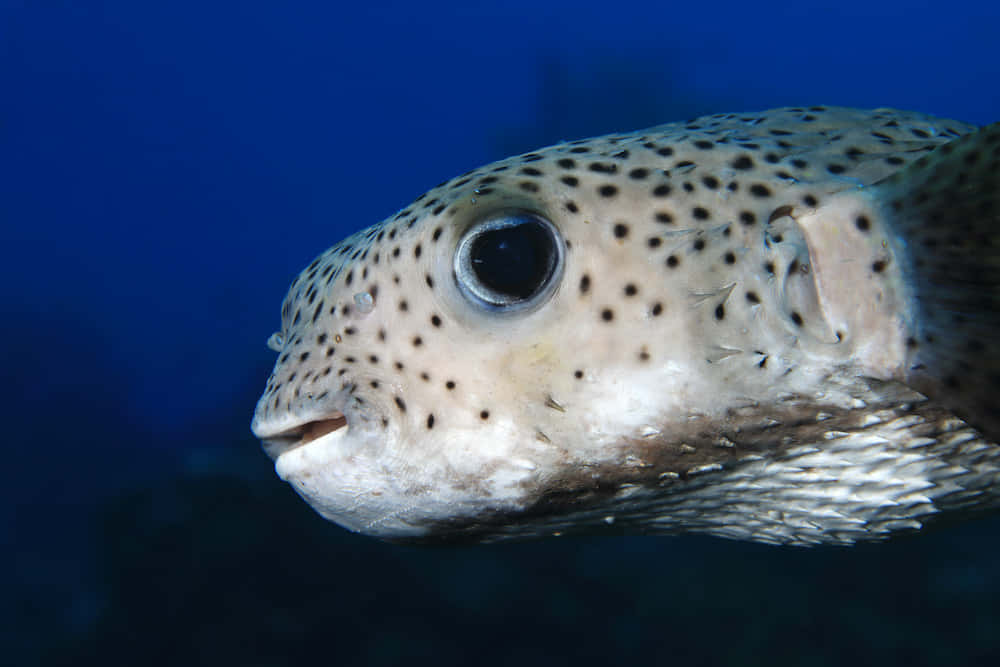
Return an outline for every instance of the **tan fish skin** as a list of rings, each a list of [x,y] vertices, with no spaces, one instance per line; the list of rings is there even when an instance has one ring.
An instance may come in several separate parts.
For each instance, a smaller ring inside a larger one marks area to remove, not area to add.
[[[1000,501],[1000,424],[995,416],[1000,375],[995,338],[1000,310],[998,125],[985,129],[911,112],[811,107],[711,116],[634,132],[565,143],[481,167],[434,188],[398,214],[337,244],[314,261],[293,283],[282,307],[282,330],[269,341],[280,355],[254,416],[253,428],[284,478],[323,516],[348,528],[387,539],[488,540],[599,531],[655,533],[696,532],[778,544],[850,543],[919,528],[937,516],[995,507]]]

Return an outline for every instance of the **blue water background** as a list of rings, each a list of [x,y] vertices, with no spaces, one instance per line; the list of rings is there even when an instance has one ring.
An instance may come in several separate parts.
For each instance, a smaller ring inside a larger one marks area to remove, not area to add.
[[[280,300],[293,276],[326,246],[397,211],[430,186],[483,163],[552,142],[714,113],[796,105],[894,106],[982,124],[1000,120],[1000,5],[990,2],[427,2],[355,3],[177,2],[0,2],[0,242],[2,408],[5,462],[0,468],[0,536],[7,591],[0,612],[10,617],[0,636],[15,664],[150,662],[283,665],[325,656],[331,664],[391,664],[400,657],[427,656],[446,664],[566,663],[619,657],[691,664],[942,664],[1000,664],[998,521],[986,519],[893,543],[851,550],[794,551],[694,538],[585,540],[454,551],[401,549],[350,535],[318,519],[278,481],[248,431],[250,414],[274,357],[263,343],[278,324]]]

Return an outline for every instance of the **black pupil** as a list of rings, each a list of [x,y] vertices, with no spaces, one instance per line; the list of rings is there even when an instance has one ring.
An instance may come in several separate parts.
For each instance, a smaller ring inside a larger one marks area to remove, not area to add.
[[[528,299],[543,286],[553,271],[555,250],[553,239],[546,228],[534,221],[482,232],[473,240],[470,255],[473,270],[481,283],[495,292],[516,299]]]

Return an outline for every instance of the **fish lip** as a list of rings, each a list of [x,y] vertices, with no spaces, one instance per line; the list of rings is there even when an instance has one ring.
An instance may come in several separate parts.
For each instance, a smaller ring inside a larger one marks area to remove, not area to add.
[[[334,432],[347,428],[348,424],[346,416],[341,411],[333,411],[316,418],[306,419],[291,425],[285,425],[281,428],[269,428],[265,425],[255,425],[253,429],[256,435],[262,442],[265,452],[275,461],[282,455],[290,451],[307,445]]]

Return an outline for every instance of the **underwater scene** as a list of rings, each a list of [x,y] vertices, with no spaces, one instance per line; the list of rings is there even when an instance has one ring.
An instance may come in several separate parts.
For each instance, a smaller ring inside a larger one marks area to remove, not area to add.
[[[690,665],[1000,665],[1000,449],[997,262],[997,152],[1000,115],[1000,5],[984,2],[627,2],[139,3],[133,2],[0,2],[0,215],[5,445],[0,515],[5,665],[392,665],[415,659],[441,665],[545,665],[641,662]]]

